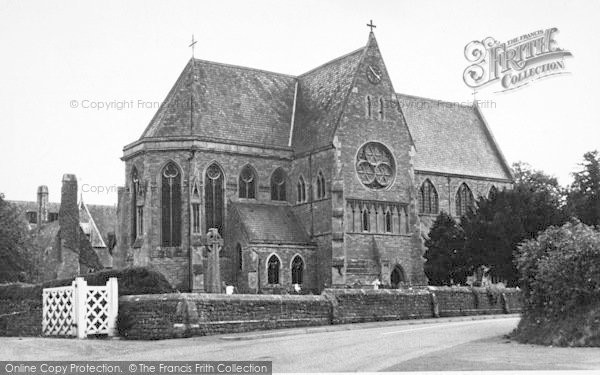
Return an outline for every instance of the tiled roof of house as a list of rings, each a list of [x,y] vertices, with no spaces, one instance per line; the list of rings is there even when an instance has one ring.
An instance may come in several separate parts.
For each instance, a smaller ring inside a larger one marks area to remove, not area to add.
[[[414,170],[504,179],[511,180],[510,170],[477,107],[400,94],[396,94],[415,143],[416,153],[414,160]]]
[[[243,228],[249,242],[262,243],[303,244],[310,244],[311,242],[309,237],[296,217],[293,213],[290,206],[284,205],[278,205],[249,202],[234,202],[231,207],[240,217]]]
[[[38,205],[36,201],[17,201],[11,200],[10,203],[16,206],[18,211],[22,214],[30,211],[37,212],[38,208]],[[49,212],[58,213],[60,208],[60,203],[52,202],[48,202],[47,207]]]
[[[101,205],[97,205],[85,204],[88,210],[93,219],[93,223],[97,229],[102,241],[99,241],[93,237],[92,246],[95,247],[103,247],[107,246],[109,242],[108,235],[109,231],[115,233],[117,222],[117,206]],[[82,214],[82,210],[80,208],[80,222],[88,221]]]
[[[155,137],[196,136],[213,140],[232,141],[269,146],[288,147],[289,134],[296,78],[291,76],[254,69],[206,61],[193,58],[187,65],[169,94],[144,132],[141,138]],[[193,100],[191,109],[190,103],[192,96]],[[193,110],[193,121],[190,115]]]

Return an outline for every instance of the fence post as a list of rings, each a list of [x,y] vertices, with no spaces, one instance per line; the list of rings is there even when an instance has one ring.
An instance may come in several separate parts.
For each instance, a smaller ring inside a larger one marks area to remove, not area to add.
[[[86,310],[86,304],[87,284],[86,280],[81,277],[77,277],[73,282],[74,292],[74,315],[76,327],[76,334],[79,339],[83,339],[87,337],[86,332],[87,327]]]
[[[110,337],[117,336],[116,327],[118,312],[119,295],[118,292],[118,279],[114,277],[110,277],[106,285],[108,293],[109,304],[108,315],[108,336]]]

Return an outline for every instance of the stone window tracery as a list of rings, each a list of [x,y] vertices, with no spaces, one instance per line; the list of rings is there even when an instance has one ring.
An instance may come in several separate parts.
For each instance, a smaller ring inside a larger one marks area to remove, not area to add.
[[[286,201],[286,175],[282,168],[277,168],[273,173],[271,177],[271,199],[275,201]]]
[[[169,162],[163,169],[161,174],[162,180],[162,198],[161,202],[162,210],[162,246],[170,247],[181,245],[181,175],[179,170],[175,163]]]
[[[361,182],[365,187],[376,190],[388,188],[392,185],[395,175],[395,164],[394,159],[391,153],[383,144],[376,142],[370,142],[361,147],[357,155],[356,166],[356,171]]]
[[[463,182],[459,188],[456,194],[456,216],[461,217],[466,214],[473,209],[474,203],[474,198],[472,193],[469,187]]]
[[[291,268],[292,280],[292,284],[302,284],[303,282],[303,277],[304,263],[302,259],[299,255],[296,255],[293,260],[292,263]]]
[[[238,182],[239,189],[239,198],[245,198],[254,199],[256,196],[256,180],[257,182],[256,174],[254,170],[250,165],[246,165],[242,170],[239,177],[239,184]]]
[[[267,262],[268,266],[267,272],[268,274],[268,284],[279,284],[279,278],[280,262],[279,258],[275,255],[271,255]]]
[[[224,174],[220,167],[215,162],[206,170],[205,181],[205,213],[206,229],[215,228],[222,234],[223,230],[224,202]]]
[[[420,213],[429,214],[437,214],[439,207],[439,201],[437,192],[435,188],[429,179],[424,181],[419,190],[419,209]]]

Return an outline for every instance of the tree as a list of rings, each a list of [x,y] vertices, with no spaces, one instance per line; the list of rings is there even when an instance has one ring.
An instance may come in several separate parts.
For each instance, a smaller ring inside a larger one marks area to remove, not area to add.
[[[26,224],[15,207],[4,199],[4,195],[0,193],[0,282],[24,281],[23,277],[30,271],[31,267],[28,257],[28,230]]]
[[[598,151],[584,153],[584,162],[580,164],[582,166],[582,170],[573,174],[574,180],[567,194],[567,209],[570,215],[577,217],[584,223],[590,225],[600,225],[600,163]]]
[[[460,227],[452,217],[446,213],[442,211],[436,219],[429,233],[429,238],[424,242],[427,249],[424,256],[426,260],[424,267],[425,274],[428,278],[431,285],[442,285],[465,284],[467,274],[465,269],[464,248],[464,233]]]
[[[539,232],[553,225],[563,225],[567,219],[561,204],[564,192],[555,178],[547,175],[540,171],[534,170],[522,163],[514,164],[515,170],[515,185],[513,189],[500,191],[491,198],[480,197],[477,202],[477,209],[469,213],[461,219],[461,223],[465,236],[465,244],[466,264],[471,273],[481,266],[489,266],[491,275],[496,276],[507,281],[508,285],[516,285],[518,281],[518,274],[514,263],[515,253],[519,244],[526,239],[535,238]]]

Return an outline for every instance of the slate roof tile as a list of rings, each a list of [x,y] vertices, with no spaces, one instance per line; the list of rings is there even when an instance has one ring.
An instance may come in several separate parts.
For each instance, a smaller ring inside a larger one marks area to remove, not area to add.
[[[232,209],[237,211],[238,215],[250,242],[261,243],[300,244],[311,244],[310,239],[297,218],[293,213],[290,206],[284,205],[278,205],[249,202],[236,202],[232,204]]]
[[[488,131],[485,124],[474,106],[462,105],[454,103],[400,94],[396,94],[417,148],[413,167],[417,170],[512,180],[510,172],[500,152]]]

